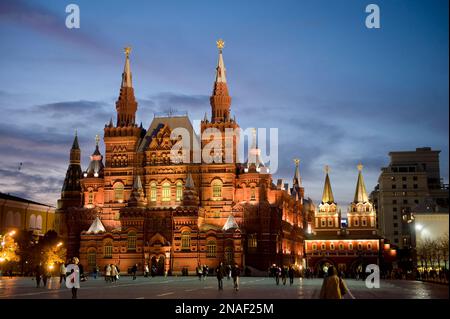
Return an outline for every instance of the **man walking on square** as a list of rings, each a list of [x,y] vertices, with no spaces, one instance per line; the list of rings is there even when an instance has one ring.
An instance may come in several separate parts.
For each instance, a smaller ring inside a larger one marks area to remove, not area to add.
[[[231,271],[233,280],[234,282],[234,287],[235,291],[238,291],[239,289],[239,283],[240,275],[241,271],[238,265],[239,264],[235,264]]]
[[[218,282],[218,290],[223,290],[223,280],[224,274],[223,263],[221,262],[219,266],[216,269],[216,275]]]

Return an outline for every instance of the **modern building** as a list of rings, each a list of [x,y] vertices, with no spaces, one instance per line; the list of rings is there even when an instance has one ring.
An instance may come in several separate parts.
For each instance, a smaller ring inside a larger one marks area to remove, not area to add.
[[[316,274],[321,275],[329,266],[333,266],[342,271],[348,276],[352,276],[358,272],[364,272],[367,264],[379,264],[380,253],[384,248],[381,238],[377,233],[376,224],[376,212],[367,195],[362,173],[362,164],[358,166],[358,176],[354,198],[347,213],[346,223],[342,223],[341,211],[334,199],[327,166],[322,200],[315,214],[314,231],[306,236],[305,247],[308,268]]]
[[[409,249],[414,247],[414,214],[449,214],[449,189],[448,184],[444,184],[440,175],[439,156],[440,151],[433,150],[428,146],[411,151],[389,152],[390,162],[389,166],[383,168],[378,180],[378,184],[370,195],[378,214],[378,226],[381,235],[393,245],[403,249]]]
[[[57,210],[64,215],[67,229],[69,255],[79,255],[81,263],[90,268],[112,263],[120,265],[121,272],[135,264],[155,266],[161,274],[169,269],[173,273],[194,272],[198,264],[215,267],[221,262],[265,271],[272,263],[301,265],[304,261],[304,232],[307,227],[308,211],[303,209],[304,188],[301,184],[298,160],[296,163],[292,188],[274,184],[269,170],[260,159],[260,151],[256,145],[256,133],[253,133],[249,159],[244,163],[237,162],[237,145],[240,136],[229,137],[225,132],[239,128],[238,122],[231,115],[231,103],[222,51],[223,43],[218,40],[219,54],[212,94],[210,98],[211,116],[201,121],[200,133],[215,129],[222,143],[217,152],[210,153],[214,159],[211,163],[202,159],[197,162],[185,160],[194,158],[196,146],[205,152],[208,141],[196,135],[188,116],[155,116],[147,130],[136,124],[137,103],[134,95],[129,55],[130,49],[126,48],[126,57],[119,97],[116,103],[117,119],[115,125],[111,120],[104,128],[105,156],[101,154],[98,136],[88,169],[82,171],[80,164],[80,151],[76,136],[70,152],[70,161]],[[188,132],[189,138],[182,141],[189,151],[180,150],[174,154],[173,150],[178,140],[172,138],[175,130]],[[230,151],[232,155],[232,162],[225,160]]]
[[[55,212],[55,207],[33,201],[19,197],[3,193],[0,193],[0,233],[4,233],[13,230],[32,231],[35,236],[43,236],[47,231],[52,230],[59,232],[60,224],[60,219]]]

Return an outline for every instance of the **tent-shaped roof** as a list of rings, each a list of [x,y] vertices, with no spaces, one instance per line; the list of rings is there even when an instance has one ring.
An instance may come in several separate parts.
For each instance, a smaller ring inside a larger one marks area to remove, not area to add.
[[[100,232],[106,232],[106,230],[103,225],[98,216],[97,216],[86,233],[89,234],[96,234]]]

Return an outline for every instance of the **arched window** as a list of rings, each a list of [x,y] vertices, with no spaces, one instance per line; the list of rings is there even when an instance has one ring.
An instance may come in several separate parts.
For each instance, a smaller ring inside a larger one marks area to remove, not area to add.
[[[317,244],[312,244],[312,250],[315,250],[313,251],[317,250]]]
[[[248,248],[257,248],[257,239],[256,234],[251,234],[253,235],[249,235],[248,242]]]
[[[97,265],[96,262],[96,249],[92,247],[90,249],[89,247],[87,254],[88,266],[88,270],[91,271]]]
[[[321,249],[324,250],[326,250],[326,244],[324,243],[321,244]]]
[[[114,184],[114,195],[115,201],[119,202],[119,203],[123,202],[124,198],[124,186],[122,183],[118,182],[119,183]]]
[[[136,239],[137,237],[135,232],[132,231],[128,233],[127,243],[128,247],[128,250],[136,250]]]
[[[221,199],[222,197],[222,183],[219,179],[215,179],[212,183],[213,199]]]
[[[111,240],[109,240],[104,243],[104,258],[112,258],[113,245]]]
[[[181,235],[181,249],[184,250],[190,250],[190,241],[191,237],[190,236],[190,232],[188,231],[183,231]]]
[[[354,220],[354,226],[359,226],[359,220],[360,219],[356,218]]]
[[[150,186],[150,201],[155,202],[157,199],[157,186],[155,182],[152,182]]]
[[[348,249],[351,250],[353,250],[353,243],[349,243],[348,245]]]
[[[207,242],[207,257],[216,257],[217,248],[216,241],[212,240],[211,240]]]
[[[171,186],[169,182],[164,182],[162,186],[162,201],[166,201],[164,202],[170,201],[171,195]]]
[[[362,250],[363,248],[363,247],[362,243],[358,243],[358,250]]]
[[[335,250],[335,244],[334,243],[330,243],[330,250]]]
[[[9,211],[6,216],[6,225],[7,227],[12,226],[14,225],[13,214],[13,212],[11,211]],[[31,229],[31,224],[30,227]]]
[[[366,218],[362,218],[362,226],[367,226],[367,222]]]
[[[91,205],[93,204],[94,195],[92,190],[89,190],[88,197],[88,204]]]
[[[176,185],[176,201],[181,201],[183,196],[183,185],[181,181],[178,181]]]
[[[372,250],[372,246],[371,243],[368,243],[367,246],[367,250]]]
[[[344,250],[344,244],[340,243],[339,246],[339,250]]]
[[[36,217],[33,213],[30,217],[29,222],[29,228],[31,229],[35,229],[36,227]]]
[[[42,228],[42,216],[40,215],[38,215],[36,219],[36,226],[35,228],[39,230],[43,229]]]
[[[326,221],[323,217],[323,219],[321,219],[321,227],[325,227],[326,225]]]
[[[226,247],[225,250],[225,260],[228,265],[230,265],[234,264],[233,259],[233,248],[231,247]]]
[[[256,199],[256,193],[255,186],[252,186],[251,189],[251,194],[250,199],[251,201],[255,201]]]
[[[21,227],[21,214],[18,212],[17,211],[14,215],[14,226],[19,227]]]
[[[328,227],[333,227],[333,220],[334,219],[330,218],[328,220]]]

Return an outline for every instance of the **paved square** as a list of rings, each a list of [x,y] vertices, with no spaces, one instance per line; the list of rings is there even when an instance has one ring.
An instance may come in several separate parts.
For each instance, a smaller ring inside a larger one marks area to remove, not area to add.
[[[78,294],[79,299],[197,299],[315,299],[319,297],[322,279],[302,279],[296,278],[293,285],[289,287],[289,281],[285,286],[280,283],[277,287],[273,278],[263,277],[242,277],[239,292],[233,291],[233,281],[224,279],[224,291],[218,291],[216,277],[210,277],[201,281],[196,277],[159,277],[149,278],[139,277],[134,281],[131,277],[125,276],[115,283],[106,283],[102,277],[97,279],[89,278],[87,282],[82,282]],[[382,281],[379,289],[366,289],[364,282],[349,279],[345,281],[350,291],[344,298],[349,299],[448,299],[448,286],[414,281],[392,280]],[[71,291],[64,286],[60,287],[59,278],[53,277],[48,283],[47,287],[36,288],[34,279],[30,277],[22,278],[9,278],[3,277],[0,281],[0,299],[71,299]]]

